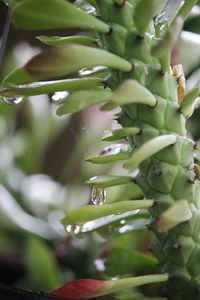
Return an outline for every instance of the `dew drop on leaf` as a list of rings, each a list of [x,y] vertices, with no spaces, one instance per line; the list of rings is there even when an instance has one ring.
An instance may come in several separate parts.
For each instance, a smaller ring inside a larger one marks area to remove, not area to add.
[[[79,233],[80,233],[81,229],[81,225],[75,224],[70,224],[66,226],[65,227],[66,232],[70,234],[71,235],[75,235]]]
[[[91,195],[91,199],[94,205],[100,205],[104,204],[104,203],[106,199],[106,192],[105,188],[99,187],[93,187],[92,190]]]
[[[59,92],[55,92],[52,96],[51,99],[54,104],[59,104],[63,102],[69,94],[67,91],[57,91]]]
[[[3,100],[5,103],[10,105],[11,103],[11,105],[16,104],[18,104],[22,102],[23,98],[23,97],[14,98],[8,97],[3,97]]]

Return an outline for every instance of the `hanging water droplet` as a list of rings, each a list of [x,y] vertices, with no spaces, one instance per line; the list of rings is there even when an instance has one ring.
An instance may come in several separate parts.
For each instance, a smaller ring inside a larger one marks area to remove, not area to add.
[[[51,99],[54,104],[59,104],[63,102],[69,94],[67,91],[57,91],[59,92],[55,92],[52,96]]]
[[[75,235],[81,232],[81,225],[73,224],[72,224],[65,226],[65,228],[66,232],[70,234],[71,235]]]
[[[103,205],[106,199],[106,192],[105,188],[99,187],[94,187],[92,188],[91,199],[94,205]]]
[[[15,104],[19,104],[21,101],[22,103],[23,97],[14,98],[10,97],[3,97],[3,101],[7,104],[11,105]]]

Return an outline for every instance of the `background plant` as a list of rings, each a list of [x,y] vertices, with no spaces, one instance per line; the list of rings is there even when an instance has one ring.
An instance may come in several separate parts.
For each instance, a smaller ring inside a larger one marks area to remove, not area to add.
[[[141,256],[140,259],[134,260],[138,257],[139,253],[133,252],[133,247],[138,247],[137,242],[133,242],[133,237],[135,236],[137,241],[137,234],[133,235],[132,230],[141,228],[141,226],[147,223],[148,216],[147,212],[141,211],[136,218],[141,217],[135,221],[135,213],[133,212],[129,215],[120,215],[120,221],[115,221],[116,219],[112,214],[109,218],[105,219],[107,223],[100,224],[99,221],[95,223],[94,217],[92,215],[94,227],[90,230],[87,230],[89,233],[92,229],[98,232],[105,237],[108,238],[107,232],[113,231],[123,234],[120,238],[116,238],[112,239],[109,243],[106,243],[106,247],[111,246],[106,250],[107,255],[105,256],[111,259],[110,267],[115,267],[113,271],[109,272],[107,267],[101,274],[101,278],[107,278],[111,275],[121,274],[121,276],[126,276],[131,275],[135,272],[138,273],[138,271],[144,270],[150,268],[149,264],[155,267],[156,260],[152,261],[153,258],[149,257]],[[73,20],[76,20],[77,24],[69,25],[72,20],[64,24],[61,22],[66,22],[66,18],[63,18],[62,20],[62,12],[65,17],[68,12],[69,14],[69,7],[64,13],[64,9],[55,15],[57,17],[59,14],[59,19],[52,18],[51,20],[44,22],[44,18],[46,13],[49,15],[54,16],[48,12],[43,12],[42,8],[46,7],[44,1],[39,3],[38,1],[34,2],[38,5],[35,10],[41,12],[41,24],[39,21],[38,15],[34,11],[30,9],[30,5],[34,5],[32,1],[25,1],[18,6],[14,6],[14,18],[15,22],[18,26],[23,27],[27,29],[34,24],[38,29],[42,28],[43,29],[55,27],[65,27],[83,26],[87,28],[88,26],[97,27],[96,29],[104,32],[108,32],[108,26],[104,25],[106,23],[99,23],[93,19],[93,22],[86,21],[83,24],[83,20],[78,18],[75,19],[73,14]],[[66,102],[60,102],[60,105],[57,111],[60,114],[71,112],[84,107],[89,104],[93,104],[97,102],[102,102],[111,97],[111,92],[108,88],[104,89],[101,86],[101,80],[94,80],[90,79],[87,81],[86,79],[86,86],[83,86],[83,83],[80,82],[79,89],[84,89],[77,92],[78,88],[76,85],[74,91],[72,85],[63,87],[70,92]],[[103,57],[101,52],[95,52],[93,48],[79,48],[74,46],[72,53],[67,53],[73,58],[76,53],[73,51],[77,51],[76,61],[74,65],[70,66],[70,68],[68,71],[68,65],[63,71],[63,59],[62,55],[66,56],[65,53],[58,53],[62,56],[55,62],[51,59],[56,56],[54,50],[47,51],[45,55],[38,56],[38,58],[42,57],[42,62],[44,62],[46,58],[50,59],[52,63],[51,76],[52,77],[59,75],[63,75],[76,70],[82,62],[78,61],[79,57],[81,58],[82,52],[85,49],[85,55],[88,55],[90,60],[86,61],[86,67],[87,67],[89,63],[94,65],[103,64],[108,64],[108,66],[113,67],[112,63],[119,68],[126,68],[128,72],[128,63],[118,59],[112,60],[110,59],[113,57],[105,53],[104,59],[107,55],[107,62],[101,60]],[[35,65],[36,67],[36,73],[34,73],[34,77],[36,76],[39,80],[48,78],[49,75],[44,72],[49,72],[49,70],[44,68],[49,65],[40,66],[41,61],[37,62],[37,59],[32,59],[32,66],[30,62],[26,67],[15,72],[6,78],[5,84],[7,87],[9,83],[19,84],[26,83],[34,80],[27,76],[26,71],[30,72],[33,65],[33,72],[35,72]],[[8,90],[3,90],[1,93],[8,97],[17,97],[26,95],[34,95],[40,93],[57,91],[61,88],[60,84],[69,84],[65,82],[60,82],[50,88],[46,85],[40,86],[34,85],[34,87],[28,86],[21,87],[16,88],[14,87]],[[119,187],[119,190],[114,188],[107,189],[108,193],[109,193],[107,197],[108,201],[113,202],[118,201],[122,196],[122,201],[123,200],[127,200],[131,198],[136,198],[141,195],[140,189],[135,185],[131,185]],[[130,148],[122,143],[119,147],[119,145],[113,149],[114,155],[101,156],[97,158],[90,158],[90,161],[97,162],[104,162],[112,160],[125,159],[130,155]],[[82,43],[94,43],[94,36],[91,35],[90,37],[75,37],[71,40],[69,40],[58,38],[52,38],[42,37],[41,40],[49,44],[55,44],[72,41]],[[77,227],[77,224],[82,216],[84,222],[91,221],[91,219],[88,219],[87,207],[85,216],[78,215],[75,223],[66,223],[69,221],[64,221],[68,231],[74,231],[74,233],[79,234],[84,230],[84,234],[87,227],[80,228],[80,226]],[[110,51],[123,51],[123,44],[121,39],[118,43],[117,38],[112,40],[112,32],[110,32],[110,35],[105,35],[105,39],[104,42],[108,43],[107,47],[111,47]],[[165,10],[168,9],[169,16],[173,10],[174,14],[171,20],[168,16],[166,25],[168,26],[178,12],[181,4],[177,2],[174,8],[174,3],[169,2]],[[116,178],[108,178],[104,178],[104,183],[100,182],[101,183],[92,181],[91,183],[101,187],[116,184]],[[95,12],[91,4],[85,3],[80,1],[75,3],[84,10],[86,10],[94,14]],[[121,254],[125,256],[128,261],[127,266],[125,262],[120,264],[118,267],[119,269],[115,269],[116,267],[112,260],[115,256],[118,261]],[[108,74],[106,68],[95,69],[95,76],[98,76],[98,78],[104,78]],[[138,69],[134,70],[133,76],[136,76],[136,79],[140,79],[144,77],[143,69],[138,63]],[[117,77],[118,76],[116,72],[112,70],[112,76],[114,76],[116,82],[110,81],[106,84],[113,88],[119,84]],[[133,174],[130,174],[130,176],[122,177],[117,177],[118,183],[128,183],[132,178]],[[116,25],[116,31],[118,37],[118,30],[122,38],[125,33],[126,35],[126,30],[124,30],[119,22],[120,26]],[[147,57],[146,54],[149,50],[148,45],[146,45],[142,51],[138,48],[138,55],[141,55]],[[194,65],[190,66],[187,70],[188,73],[192,72],[196,68],[199,57],[197,51],[196,59],[197,59]],[[86,74],[91,76],[91,70],[85,70],[85,69],[81,72],[79,72],[79,76],[83,79]],[[104,3],[104,4],[115,8],[115,13],[120,7],[120,3],[118,3],[119,8],[115,3],[109,2]],[[30,23],[31,24],[27,24],[27,17],[30,10],[33,16],[30,17],[37,19],[37,20],[32,19]],[[113,13],[113,17],[117,19],[117,21],[122,22],[126,22],[126,18],[122,18]],[[156,86],[158,86],[157,79],[151,79],[150,75],[150,82],[154,89],[154,81]],[[113,174],[120,174],[117,172],[123,172],[125,175],[125,171],[113,169],[110,173]],[[136,14],[135,17],[146,10],[144,4],[141,4],[141,13]],[[35,135],[39,142],[44,142],[44,140],[38,137],[38,128]],[[158,17],[157,26],[164,25],[161,23],[167,20],[160,21]],[[194,75],[195,71],[193,75],[194,81],[192,82],[197,82],[198,74]],[[34,150],[34,158],[35,156],[35,151],[36,147],[30,147],[30,143],[27,143],[27,146]],[[62,1],[55,1],[58,9],[60,3],[65,3]],[[123,295],[118,294],[117,297],[121,298],[130,296],[121,294]],[[97,241],[93,237],[92,241],[93,247]],[[197,293],[196,295],[197,288],[194,288],[195,295],[192,297],[198,297]],[[124,134],[116,138],[120,138],[127,134],[127,132],[121,132]],[[141,20],[139,20],[135,23],[140,27]],[[176,86],[173,87],[173,92],[176,93]],[[30,242],[31,247],[26,249],[30,249],[33,247],[33,243]],[[92,60],[92,54],[95,53],[94,60]],[[98,252],[94,252],[94,256],[98,256]],[[108,262],[106,260],[106,266],[109,266],[109,259]],[[158,48],[158,52],[164,48],[162,47]],[[125,233],[125,231],[131,231],[131,234]],[[14,5],[16,1],[12,1],[11,5]],[[130,26],[131,22],[127,22],[127,26]],[[124,238],[128,246],[125,247]],[[149,92],[147,99],[149,101],[150,94]],[[6,99],[6,101],[14,101],[11,99]],[[124,115],[121,122],[125,121]],[[159,65],[155,59],[155,64],[159,66]],[[93,84],[93,90],[91,90],[91,84]],[[83,98],[88,100],[87,102],[83,101]],[[53,6],[52,11],[55,10],[55,6]],[[113,198],[113,193],[118,196],[114,197]],[[119,151],[116,155],[116,148]],[[118,195],[121,189],[121,196]],[[68,20],[70,20],[70,15],[68,15]],[[128,78],[133,75],[128,74]],[[134,89],[138,88],[138,86],[134,86]],[[162,87],[158,87],[162,92]],[[85,140],[85,136],[80,144]],[[78,275],[78,277],[83,277],[83,275]],[[186,294],[186,299],[188,299],[188,294]],[[127,122],[129,123],[129,118],[127,118]],[[133,129],[136,131],[134,133],[137,133],[137,129]],[[33,157],[30,153],[29,160],[30,162],[30,156]],[[77,23],[82,20],[81,24]],[[130,35],[133,37],[134,32]],[[90,89],[88,92],[88,88],[87,83]],[[124,127],[128,127],[127,126],[126,122]],[[58,285],[57,281],[54,286]],[[168,42],[172,41],[168,38]],[[145,242],[141,242],[140,241],[141,245]],[[123,269],[120,272],[119,268]],[[193,83],[190,87],[191,87],[195,84]],[[132,123],[130,124],[128,123],[128,125],[133,125]],[[108,150],[108,154],[113,154],[109,152]],[[99,191],[101,195],[102,190]],[[96,209],[97,212],[101,210]],[[132,6],[132,3],[128,4]],[[106,11],[101,14],[106,13],[107,9]],[[68,46],[66,49],[70,49]],[[188,62],[187,58],[185,62]],[[23,159],[20,161],[23,163]],[[109,233],[109,239],[111,238]],[[131,297],[133,297],[131,291]],[[159,293],[157,290],[155,293]],[[50,2],[53,4],[54,1]],[[65,49],[63,48],[57,48],[60,49]],[[138,93],[141,92],[137,90]],[[124,97],[126,95],[124,92]],[[118,168],[121,166],[119,164]],[[122,223],[125,221],[127,223]],[[118,243],[116,241],[119,239]],[[140,262],[138,267],[138,262]],[[197,39],[197,36],[194,37]],[[149,58],[146,60],[149,61]],[[112,192],[109,192],[112,189]],[[144,246],[141,247],[144,249]],[[111,42],[109,46],[110,40]],[[45,131],[41,132],[41,134]],[[133,134],[132,130],[131,134]],[[123,247],[121,246],[123,243]],[[41,276],[42,278],[45,276]],[[178,296],[174,296],[177,298]],[[126,192],[125,194],[124,189]],[[35,251],[32,252],[36,253]],[[128,265],[130,268],[129,270]],[[153,96],[152,99],[153,102]],[[145,247],[146,250],[146,244]]]

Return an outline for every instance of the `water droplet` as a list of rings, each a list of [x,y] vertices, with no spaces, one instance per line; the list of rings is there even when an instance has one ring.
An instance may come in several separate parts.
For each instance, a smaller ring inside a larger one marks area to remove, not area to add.
[[[76,0],[74,3],[77,7],[83,10],[88,13],[94,14],[95,16],[96,11],[95,7],[94,7],[91,5],[85,2],[87,1],[83,0]]]
[[[7,104],[11,105],[15,104],[19,104],[21,101],[22,103],[23,97],[14,98],[10,97],[3,97],[3,101]]]
[[[70,234],[71,235],[75,235],[81,232],[81,225],[73,224],[72,224],[65,226],[65,228],[66,232]]]
[[[127,152],[131,150],[130,145],[126,144],[112,144],[108,146],[103,149],[100,153],[101,156],[110,155],[119,154],[117,153],[123,152]]]
[[[105,67],[103,66],[96,66],[98,67],[88,68],[84,68],[79,71],[79,73],[81,76],[85,76],[92,75],[92,74],[105,69]]]
[[[51,99],[54,104],[59,104],[63,102],[69,94],[67,91],[57,91],[59,92],[55,92],[52,96]]]
[[[100,205],[104,204],[104,203],[106,199],[106,192],[105,188],[99,187],[93,187],[91,195],[91,199],[94,205]]]

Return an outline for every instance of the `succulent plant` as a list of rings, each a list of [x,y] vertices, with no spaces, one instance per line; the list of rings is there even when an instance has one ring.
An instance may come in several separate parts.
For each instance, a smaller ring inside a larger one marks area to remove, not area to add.
[[[121,110],[116,117],[123,128],[106,132],[102,140],[115,141],[126,137],[129,144],[119,144],[114,150],[103,155],[87,158],[94,163],[107,163],[125,159],[124,168],[130,170],[138,169],[139,171],[135,177],[131,175],[122,176],[118,174],[110,176],[96,176],[86,182],[94,187],[93,196],[102,204],[104,196],[104,188],[132,182],[140,187],[146,199],[127,201],[99,206],[87,206],[74,211],[61,220],[68,232],[88,231],[87,226],[83,227],[86,222],[102,218],[109,223],[109,215],[135,214],[135,209],[141,209],[148,208],[150,216],[148,228],[153,231],[154,239],[150,249],[158,259],[161,273],[169,275],[157,275],[157,281],[166,281],[163,293],[169,299],[177,300],[200,299],[200,239],[199,235],[200,227],[199,200],[200,195],[199,168],[195,161],[199,159],[200,145],[187,135],[186,122],[193,114],[200,91],[199,83],[191,90],[185,92],[184,73],[181,65],[170,66],[171,53],[180,36],[183,24],[197,1],[193,0],[87,0],[77,0],[72,4],[63,0],[11,0],[6,2],[12,7],[14,24],[17,28],[28,29],[77,28],[93,30],[87,34],[63,37],[55,36],[51,37],[39,36],[40,41],[51,47],[32,58],[26,65],[14,71],[5,78],[0,95],[11,100],[25,96],[64,91],[68,92],[67,98],[59,101],[57,111],[58,115],[75,112],[98,103],[104,103],[100,110],[108,111],[120,106]],[[79,77],[75,78],[50,81],[45,80],[68,75],[74,73]],[[98,291],[90,293],[93,297],[104,294]],[[83,68],[89,69],[88,76],[83,72]],[[153,283],[155,275],[149,275]],[[117,290],[108,289],[105,293]],[[63,296],[62,292],[54,293]],[[141,279],[140,285],[146,281]],[[86,292],[85,298],[90,297]]]

